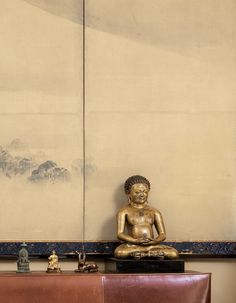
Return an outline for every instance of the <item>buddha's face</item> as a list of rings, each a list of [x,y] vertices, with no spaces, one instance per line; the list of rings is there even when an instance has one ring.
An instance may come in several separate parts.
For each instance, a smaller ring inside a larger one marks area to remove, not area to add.
[[[147,201],[149,190],[146,184],[141,183],[137,183],[132,186],[131,189],[129,196],[130,200],[134,203],[143,204]]]

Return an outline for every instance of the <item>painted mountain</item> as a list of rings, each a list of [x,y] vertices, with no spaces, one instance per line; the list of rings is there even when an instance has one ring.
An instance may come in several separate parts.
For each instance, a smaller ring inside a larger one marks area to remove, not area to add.
[[[66,168],[60,167],[52,160],[46,160],[46,154],[40,150],[36,153],[30,153],[29,148],[19,139],[14,139],[10,144],[5,147],[0,146],[0,175],[10,178],[19,177],[23,177],[27,180],[33,183],[38,183],[43,181],[52,183],[59,182],[67,182],[71,180],[71,174]]]
[[[58,167],[56,163],[52,161],[46,161],[38,166],[38,168],[32,172],[31,176],[27,179],[30,181],[36,183],[44,181],[49,181],[53,183],[59,181],[70,181],[71,178],[70,173],[67,169],[60,167]]]

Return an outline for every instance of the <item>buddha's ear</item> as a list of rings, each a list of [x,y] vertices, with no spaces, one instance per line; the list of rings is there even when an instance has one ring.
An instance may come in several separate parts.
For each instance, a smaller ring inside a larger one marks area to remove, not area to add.
[[[127,198],[129,205],[131,202],[130,194],[127,194]]]

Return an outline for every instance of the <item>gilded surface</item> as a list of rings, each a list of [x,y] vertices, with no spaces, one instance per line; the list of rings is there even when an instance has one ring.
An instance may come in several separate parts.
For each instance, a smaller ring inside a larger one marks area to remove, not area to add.
[[[58,255],[57,257],[56,253],[54,249],[52,253],[48,258],[49,262],[48,263],[47,271],[48,273],[53,272],[61,272],[60,265],[59,266]]]
[[[150,188],[150,184],[148,180],[141,176],[132,176],[125,182],[125,190],[128,197],[129,203],[118,212],[117,219],[117,233],[118,239],[125,242],[116,248],[115,255],[118,258],[122,258],[133,257],[138,259],[144,257],[153,257],[161,259],[174,259],[178,258],[178,253],[174,248],[160,244],[166,238],[166,234],[163,219],[161,213],[156,209],[148,205],[148,196]],[[156,238],[154,235],[154,227],[157,233]]]

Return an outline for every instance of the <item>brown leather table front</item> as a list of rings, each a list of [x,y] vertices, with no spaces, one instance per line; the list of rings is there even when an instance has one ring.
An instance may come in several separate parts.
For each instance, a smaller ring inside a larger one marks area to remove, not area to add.
[[[168,274],[86,274],[63,273],[57,274],[33,273],[25,274],[5,273],[0,273],[0,303],[45,303],[49,302],[58,303],[146,303],[210,303],[210,274],[198,273]]]

